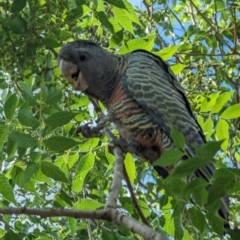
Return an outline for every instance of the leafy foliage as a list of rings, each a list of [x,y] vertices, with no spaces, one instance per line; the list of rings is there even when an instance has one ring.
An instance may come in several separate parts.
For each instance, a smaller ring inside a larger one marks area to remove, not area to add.
[[[140,48],[152,52],[167,61],[185,88],[198,120],[208,140],[213,142],[198,149],[195,157],[179,163],[168,179],[164,180],[158,177],[149,165],[134,156],[128,155],[125,161],[127,172],[144,216],[154,229],[165,232],[176,239],[209,239],[209,236],[222,238],[223,228],[222,220],[216,215],[220,197],[227,193],[231,197],[230,214],[231,224],[235,227],[239,226],[240,206],[239,202],[240,174],[238,168],[240,160],[240,119],[240,49],[239,44],[240,34],[240,4],[236,1],[210,0],[190,0],[156,1],[146,0],[137,6],[126,0],[73,0],[69,1],[55,0],[0,0],[0,144],[1,148],[0,155],[2,169],[0,190],[2,207],[11,206],[41,208],[50,207],[94,210],[103,206],[112,180],[114,158],[107,150],[107,137],[86,139],[82,136],[73,136],[78,125],[89,121],[94,124],[96,115],[88,99],[81,93],[72,92],[67,83],[60,75],[57,65],[56,55],[61,46],[67,42],[76,39],[90,39],[115,52],[123,54]],[[115,239],[134,239],[134,234],[121,227],[105,222],[96,226],[84,220],[57,218],[42,219],[32,216],[21,216],[17,219],[15,215],[1,217],[0,237],[6,239],[89,239],[89,229],[95,239],[112,239],[113,231]],[[203,179],[195,179],[189,183],[184,178],[197,168],[214,161],[218,169],[211,180],[213,184],[208,194],[205,188],[207,184]],[[155,164],[165,166],[175,163],[184,155],[184,138],[173,129],[172,136],[178,148],[165,153]],[[139,217],[124,182],[117,207],[139,220]],[[196,201],[196,205],[189,204],[191,195]]]

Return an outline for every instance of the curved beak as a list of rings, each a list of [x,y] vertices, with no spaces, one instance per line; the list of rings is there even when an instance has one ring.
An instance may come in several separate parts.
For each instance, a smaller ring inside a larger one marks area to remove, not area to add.
[[[76,65],[71,62],[66,61],[62,59],[59,61],[59,65],[61,72],[62,76],[66,78],[72,86],[73,89],[76,90],[84,91],[89,87],[85,79],[84,78],[82,73],[80,69],[78,69],[77,65]]]

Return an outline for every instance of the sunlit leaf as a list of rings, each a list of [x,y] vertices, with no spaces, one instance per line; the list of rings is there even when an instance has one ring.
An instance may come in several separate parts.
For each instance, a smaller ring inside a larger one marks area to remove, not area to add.
[[[236,104],[235,104],[229,107],[221,114],[220,118],[227,119],[232,119],[240,117],[240,103]]]
[[[124,162],[125,168],[126,170],[131,184],[134,184],[134,180],[136,179],[136,168],[135,163],[131,154],[127,153],[129,154],[126,154]]]

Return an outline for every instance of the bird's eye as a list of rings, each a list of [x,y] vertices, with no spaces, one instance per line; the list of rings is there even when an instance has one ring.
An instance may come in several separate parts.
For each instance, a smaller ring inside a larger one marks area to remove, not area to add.
[[[86,59],[86,55],[81,55],[80,58],[81,61],[84,61]]]

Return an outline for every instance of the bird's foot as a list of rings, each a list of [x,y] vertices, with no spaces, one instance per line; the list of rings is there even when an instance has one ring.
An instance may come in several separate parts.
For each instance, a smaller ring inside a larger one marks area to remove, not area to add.
[[[129,152],[130,153],[135,153],[137,152],[137,148],[138,146],[136,142],[132,141],[131,142],[124,140],[126,139],[120,138],[115,138],[111,140],[109,144],[109,152],[113,153],[113,148],[117,146],[121,148],[121,150],[125,153]]]
[[[89,123],[84,124],[86,125],[80,126],[76,129],[76,130],[74,135],[78,135],[80,132],[85,138],[100,137],[102,134],[98,126],[96,127],[91,127],[90,128]]]

